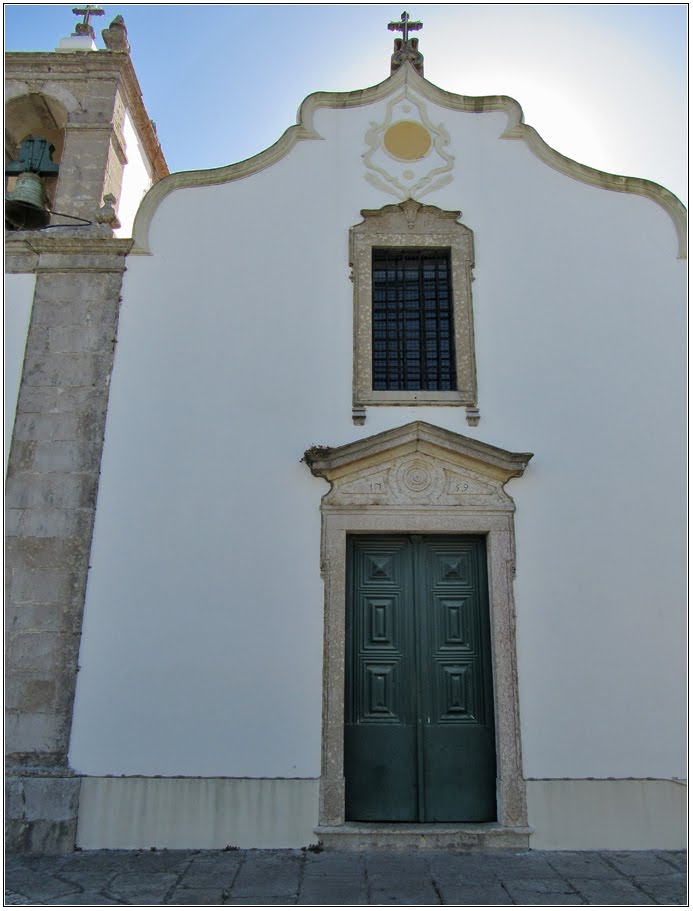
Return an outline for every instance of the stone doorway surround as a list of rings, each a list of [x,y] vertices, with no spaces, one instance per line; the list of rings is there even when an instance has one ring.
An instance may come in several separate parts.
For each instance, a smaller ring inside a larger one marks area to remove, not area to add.
[[[318,833],[323,837],[340,832],[357,838],[362,825],[345,822],[345,791],[343,766],[344,726],[346,539],[349,534],[387,533],[480,534],[486,535],[497,755],[497,822],[481,826],[460,824],[459,835],[467,839],[471,829],[494,829],[501,836],[511,829],[528,836],[525,786],[522,769],[516,660],[513,580],[515,571],[514,502],[504,489],[506,481],[522,475],[533,454],[510,452],[438,427],[419,421],[335,448],[313,446],[303,456],[312,473],[332,484],[322,499],[321,569],[325,585],[322,757]]]

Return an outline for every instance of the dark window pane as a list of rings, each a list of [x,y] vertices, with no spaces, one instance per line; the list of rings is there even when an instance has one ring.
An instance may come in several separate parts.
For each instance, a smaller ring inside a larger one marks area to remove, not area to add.
[[[452,335],[452,307],[450,257],[448,250],[417,250],[409,248],[373,249],[372,275],[373,327],[373,388],[377,390],[452,390],[456,388],[456,379]]]

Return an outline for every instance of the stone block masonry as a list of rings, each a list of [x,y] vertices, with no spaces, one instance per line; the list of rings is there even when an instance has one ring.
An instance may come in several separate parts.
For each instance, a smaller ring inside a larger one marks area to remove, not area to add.
[[[80,778],[18,777],[8,775],[6,779],[6,840],[9,850],[46,854],[61,853],[72,849],[76,836]]]
[[[6,496],[6,678],[7,844],[9,849],[48,853],[70,851],[75,843],[80,780],[71,773],[67,759],[87,576],[110,381],[118,322],[122,277],[131,243],[86,230],[53,235],[30,233],[13,235],[6,245],[8,271],[34,271],[37,279],[7,473]]]

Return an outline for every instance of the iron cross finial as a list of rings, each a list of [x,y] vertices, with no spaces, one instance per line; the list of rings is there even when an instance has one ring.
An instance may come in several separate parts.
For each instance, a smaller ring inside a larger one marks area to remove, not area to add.
[[[408,12],[404,11],[401,16],[400,21],[392,22],[388,23],[388,29],[392,31],[401,31],[403,34],[403,41],[405,46],[409,39],[409,30],[418,30],[423,27],[423,23],[421,21],[411,22]]]
[[[93,29],[89,22],[90,16],[99,16],[104,15],[104,10],[99,6],[90,4],[86,4],[84,7],[72,9],[73,14],[83,16],[83,21],[76,24],[75,34],[80,35],[90,35],[93,39],[94,35]]]

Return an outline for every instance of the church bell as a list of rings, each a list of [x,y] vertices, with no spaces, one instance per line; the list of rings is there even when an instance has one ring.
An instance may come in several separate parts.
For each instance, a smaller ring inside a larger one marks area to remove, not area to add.
[[[42,176],[58,175],[59,166],[51,160],[55,148],[47,140],[38,138],[27,138],[21,144],[17,160],[6,163],[5,168],[6,176],[18,175],[14,190],[6,195],[5,204],[5,225],[10,230],[28,230],[44,228],[49,224],[51,215],[46,205],[45,191]]]
[[[43,182],[39,174],[27,171],[18,176],[14,190],[6,196],[5,209],[5,220],[7,228],[18,230],[31,230],[45,227],[50,222],[50,213],[46,207],[45,193]]]

